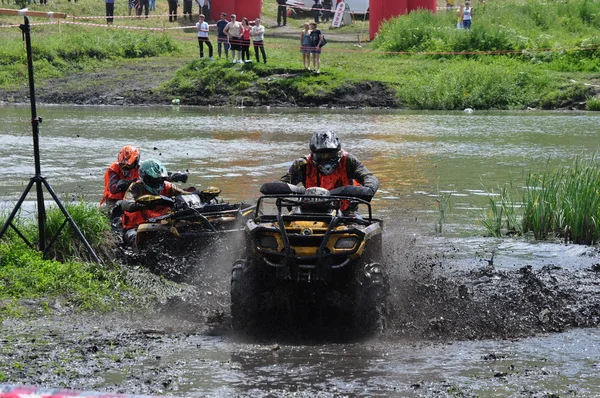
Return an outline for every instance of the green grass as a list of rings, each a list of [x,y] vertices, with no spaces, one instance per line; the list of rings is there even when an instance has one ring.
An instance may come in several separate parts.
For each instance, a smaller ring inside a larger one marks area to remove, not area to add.
[[[369,21],[359,21],[339,29],[323,28],[329,42],[322,55],[322,75],[317,77],[303,73],[297,37],[284,35],[276,28],[267,27],[266,40],[269,64],[244,66],[242,74],[223,61],[208,65],[196,61],[198,52],[194,28],[153,32],[64,25],[33,26],[34,54],[36,77],[41,80],[63,76],[70,73],[111,68],[117,60],[145,57],[182,57],[190,59],[161,90],[176,98],[201,98],[217,93],[223,98],[245,98],[244,103],[250,105],[256,96],[263,101],[292,92],[292,96],[305,104],[326,103],[348,87],[363,81],[380,81],[397,93],[397,105],[413,109],[523,109],[529,107],[553,109],[569,101],[584,103],[592,94],[590,87],[583,84],[595,79],[600,68],[599,34],[600,3],[585,0],[559,1],[490,1],[485,5],[476,5],[476,16],[472,31],[455,30],[454,13],[417,11],[394,19],[384,25],[375,41],[356,47],[356,41],[340,42],[339,35],[366,37]],[[4,29],[0,42],[0,88],[12,88],[28,83],[21,33],[16,29]],[[104,3],[90,0],[80,0],[76,3],[62,0],[52,2],[53,11],[65,11],[71,15],[104,15]],[[159,28],[180,25],[165,25],[166,17],[144,19],[117,19],[114,25]],[[275,2],[264,2],[262,21],[276,19]],[[510,51],[505,55],[459,55],[446,52],[478,52],[482,51]],[[288,25],[299,30],[307,15],[297,19],[288,19]],[[117,3],[116,15],[127,15],[126,5]],[[157,15],[166,13],[166,3],[158,2]],[[222,77],[228,84],[213,81],[215,76]],[[7,17],[7,22],[19,23],[21,19]],[[32,5],[31,9],[45,9],[39,5]],[[102,24],[104,19],[89,21]]]
[[[81,311],[108,311],[123,308],[127,305],[139,305],[144,302],[139,291],[128,284],[125,269],[109,260],[113,255],[115,246],[110,234],[108,220],[95,205],[80,203],[67,203],[65,207],[99,257],[104,258],[103,264],[90,263],[83,260],[90,257],[68,223],[62,230],[48,254],[52,259],[43,258],[42,253],[29,247],[10,227],[0,241],[0,320],[5,317],[24,316],[31,312],[48,311],[52,303],[58,300],[64,308],[75,308]],[[31,243],[37,244],[38,234],[37,221],[17,216],[12,223]],[[49,240],[66,219],[58,207],[50,207],[47,212],[46,235]],[[38,304],[36,308],[22,306],[22,299],[34,299]],[[3,226],[6,219],[5,215],[0,220]]]
[[[600,194],[599,190],[600,168],[597,154],[589,158],[576,158],[571,166],[544,172],[531,172],[526,176],[523,187],[518,190],[506,187],[501,188],[500,204],[491,193],[489,207],[482,218],[482,223],[490,235],[499,236],[503,233],[502,226],[506,224],[506,232],[525,234],[531,233],[538,240],[559,238],[569,243],[593,245],[600,241]],[[511,198],[510,191],[519,196],[519,190],[522,196],[522,204],[515,203]]]
[[[600,98],[594,97],[592,98],[588,98],[586,102],[586,106],[587,110],[592,111],[600,111]]]

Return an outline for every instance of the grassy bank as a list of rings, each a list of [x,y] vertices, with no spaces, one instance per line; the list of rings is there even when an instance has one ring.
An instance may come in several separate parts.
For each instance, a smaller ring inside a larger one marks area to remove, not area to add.
[[[137,68],[136,59],[143,57],[184,57],[190,61],[171,73],[162,85],[151,90],[159,98],[179,98],[182,104],[233,105],[244,101],[244,105],[299,105],[303,106],[336,105],[403,107],[415,109],[523,109],[529,107],[548,109],[563,108],[598,109],[598,79],[600,75],[600,40],[597,33],[600,26],[600,3],[585,0],[540,2],[532,0],[511,2],[490,0],[486,5],[477,5],[472,31],[456,30],[453,12],[441,11],[435,14],[421,11],[397,18],[385,24],[376,40],[357,47],[354,37],[368,33],[368,22],[358,22],[340,29],[322,28],[329,42],[322,55],[322,73],[319,77],[303,71],[298,46],[298,36],[303,19],[290,19],[288,25],[298,29],[286,32],[267,25],[266,40],[269,63],[265,65],[231,65],[222,60],[211,63],[197,61],[198,52],[194,28],[182,27],[184,21],[169,25],[165,17],[142,19],[117,19],[114,25],[147,28],[177,27],[183,28],[157,32],[81,26],[48,25],[34,27],[36,76],[42,81],[76,72],[110,68],[118,60],[129,60],[132,68]],[[26,70],[20,31],[3,28],[8,33],[0,38],[0,88],[11,89],[26,83]],[[57,0],[51,4],[54,11],[65,11],[72,15],[104,15],[103,3],[81,0],[77,3]],[[274,17],[275,5],[265,1],[263,21]],[[166,14],[166,4],[158,4],[157,14]],[[116,15],[127,15],[126,6],[116,9]],[[103,18],[90,21],[102,25]]]
[[[32,249],[10,227],[0,241],[0,312],[0,319],[9,316],[23,316],[29,313],[49,312],[52,307],[64,310],[71,308],[87,311],[109,311],[140,303],[151,295],[135,288],[128,283],[125,269],[110,262],[115,244],[111,240],[107,218],[93,205],[81,203],[66,205],[67,210],[98,255],[105,260],[103,264],[90,263],[83,261],[87,257],[87,252],[68,224],[48,251],[48,258],[43,258],[41,253]],[[37,223],[32,220],[20,218],[12,222],[26,239],[36,245],[38,236]],[[46,229],[47,239],[53,237],[65,220],[60,210],[56,207],[48,208]],[[2,226],[6,218],[0,218]]]

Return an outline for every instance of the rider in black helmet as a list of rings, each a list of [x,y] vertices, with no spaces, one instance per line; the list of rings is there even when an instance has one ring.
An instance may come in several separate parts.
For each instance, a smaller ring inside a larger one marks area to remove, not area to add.
[[[378,189],[379,185],[378,179],[355,157],[342,149],[341,142],[335,132],[329,130],[315,132],[311,138],[309,146],[311,153],[293,162],[286,175],[282,177],[281,181],[296,185],[300,183],[306,188],[315,187],[321,187],[331,190],[338,187],[357,183],[371,190],[373,196]]]

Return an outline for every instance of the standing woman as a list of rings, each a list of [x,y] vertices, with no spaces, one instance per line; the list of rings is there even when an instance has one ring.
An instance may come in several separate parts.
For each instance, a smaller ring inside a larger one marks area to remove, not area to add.
[[[463,28],[466,29],[470,29],[471,27],[473,13],[473,9],[471,8],[470,3],[469,1],[465,1],[465,6],[463,10]]]
[[[300,35],[300,51],[302,55],[304,68],[305,70],[309,70],[310,68],[311,40],[309,27],[309,23],[304,23],[304,29]]]
[[[260,63],[259,50],[261,50],[263,61],[266,65],[267,61],[264,45],[264,36],[265,28],[260,23],[260,18],[255,18],[255,24],[250,31],[254,47],[256,61]]]
[[[317,23],[313,22],[309,25],[311,29],[310,35],[311,41],[311,50],[313,61],[313,65],[315,73],[320,74],[320,55],[322,50],[321,43],[323,39],[323,35],[321,31],[317,27]]]
[[[250,54],[249,50],[250,46],[250,36],[251,28],[246,17],[242,17],[242,27],[243,27],[241,47],[241,57],[242,61],[247,63],[252,61],[250,58]]]

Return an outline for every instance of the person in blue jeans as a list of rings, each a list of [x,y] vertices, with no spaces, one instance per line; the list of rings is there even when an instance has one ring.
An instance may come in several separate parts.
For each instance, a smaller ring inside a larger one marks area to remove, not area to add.
[[[228,36],[224,33],[224,29],[227,25],[229,21],[226,20],[227,15],[224,11],[221,15],[221,19],[216,23],[217,29],[217,43],[218,57],[221,58],[223,48],[224,50],[226,59],[228,59],[228,55],[230,47],[229,41],[228,40]]]
[[[463,10],[463,28],[466,29],[470,29],[471,27],[473,13],[473,9],[471,8],[470,3],[469,1],[465,1],[465,6]]]

